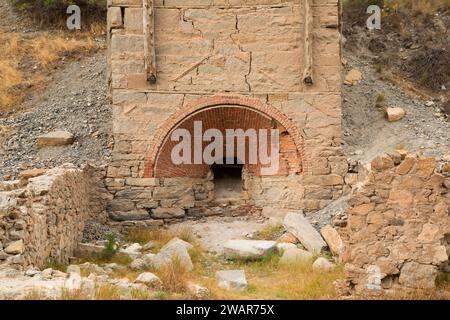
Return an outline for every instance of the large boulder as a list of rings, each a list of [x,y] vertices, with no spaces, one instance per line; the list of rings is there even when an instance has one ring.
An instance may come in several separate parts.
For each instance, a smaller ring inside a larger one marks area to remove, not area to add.
[[[192,245],[178,238],[175,238],[170,241],[153,257],[152,262],[154,268],[159,269],[171,264],[176,260],[188,271],[193,271],[193,264],[190,256],[188,250],[192,248]]]
[[[255,260],[262,259],[272,253],[276,248],[276,241],[252,240],[231,240],[224,244],[224,254],[227,259],[242,259]]]
[[[247,287],[247,283],[244,270],[226,270],[222,271],[216,271],[216,279],[218,283],[218,286],[224,289],[229,290],[244,291]]]
[[[297,237],[302,245],[311,252],[320,253],[327,245],[320,235],[316,230],[302,214],[292,212],[287,214],[284,220],[284,225],[286,229]]]

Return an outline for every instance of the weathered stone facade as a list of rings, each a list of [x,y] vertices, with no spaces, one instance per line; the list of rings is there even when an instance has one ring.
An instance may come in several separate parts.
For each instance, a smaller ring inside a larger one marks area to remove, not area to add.
[[[109,84],[113,113],[113,126],[115,141],[113,159],[108,168],[106,184],[114,197],[109,206],[110,217],[117,220],[140,220],[181,218],[190,213],[188,209],[213,203],[215,199],[215,181],[207,165],[173,165],[169,160],[171,145],[169,135],[175,128],[184,128],[192,133],[192,123],[196,120],[203,121],[208,128],[229,129],[280,129],[280,167],[277,173],[266,175],[261,173],[261,166],[245,164],[242,199],[246,204],[313,211],[340,197],[348,167],[346,160],[341,150],[341,102],[339,8],[339,0],[197,0],[193,1],[177,0],[108,0]]]
[[[30,266],[42,267],[48,261],[67,263],[82,239],[84,226],[87,219],[93,219],[100,221],[106,221],[105,208],[106,193],[102,189],[103,182],[96,177],[94,171],[77,169],[69,165],[49,170],[34,169],[23,172],[19,180],[1,182],[0,191],[0,263],[5,263],[20,268]]]
[[[355,191],[349,201],[350,207],[347,211],[348,219],[346,228],[342,230],[341,235],[345,245],[341,258],[345,265],[346,280],[344,286],[349,293],[363,293],[400,288],[421,289],[433,289],[439,268],[448,269],[450,249],[450,177],[444,173],[439,173],[441,167],[433,158],[393,153],[377,157],[372,162],[372,170],[363,186]]]

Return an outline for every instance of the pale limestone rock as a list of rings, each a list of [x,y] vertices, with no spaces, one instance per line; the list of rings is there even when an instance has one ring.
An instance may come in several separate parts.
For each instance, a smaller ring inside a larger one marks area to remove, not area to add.
[[[69,265],[67,268],[66,272],[70,275],[70,274],[74,273],[81,274],[81,268],[77,265]]]
[[[311,262],[312,258],[313,258],[313,254],[307,251],[297,248],[287,248],[289,249],[285,250],[280,260],[281,265],[282,264],[289,264],[302,263],[306,263]]]
[[[39,147],[56,146],[60,146],[69,145],[73,143],[75,139],[72,133],[65,131],[55,131],[39,136],[37,139],[38,145]]]
[[[313,270],[316,271],[331,271],[335,266],[333,263],[326,259],[322,257],[319,257],[313,264]]]
[[[175,240],[171,244],[170,242],[163,247],[153,259],[152,263],[155,268],[159,269],[164,267],[172,263],[176,260],[188,271],[193,271],[193,264],[190,256],[188,250],[188,248],[185,242]]]
[[[133,270],[141,270],[145,269],[146,265],[144,259],[138,258],[134,260],[133,260],[131,264],[130,263],[130,268]]]
[[[81,287],[82,283],[82,279],[80,275],[80,274],[73,272],[74,273],[70,273],[70,275],[68,279],[66,281],[64,287],[68,290],[79,290]]]
[[[262,259],[273,252],[276,248],[276,241],[252,240],[231,240],[224,244],[224,254],[227,259],[244,259],[255,260]]]
[[[216,271],[216,279],[219,287],[228,290],[244,291],[247,287],[247,282],[244,270],[227,270],[223,271]]]
[[[326,247],[326,244],[320,235],[303,215],[293,212],[291,212],[286,216],[284,221],[284,225],[288,231],[295,235],[299,240],[302,245],[311,252],[320,253],[322,249]]]
[[[393,122],[401,120],[406,114],[405,110],[403,108],[397,107],[390,107],[386,109],[386,114],[389,122]]]
[[[334,255],[339,256],[341,255],[344,248],[344,244],[339,234],[336,229],[329,225],[327,225],[320,230],[321,234],[326,243],[327,243],[330,250]]]
[[[140,256],[142,247],[139,243],[134,243],[125,248],[120,250],[121,253],[126,254],[133,258],[136,258]]]
[[[140,283],[146,285],[147,287],[154,288],[159,288],[162,286],[162,282],[155,274],[148,272],[143,272],[145,273],[141,273],[134,282],[136,283]]]
[[[279,252],[283,252],[289,249],[294,249],[298,246],[292,243],[278,243],[277,242],[276,247]]]
[[[24,251],[24,244],[23,240],[18,240],[11,243],[4,249],[5,253],[13,255],[22,254]]]
[[[430,265],[425,265],[414,262],[407,262],[402,266],[399,281],[400,284],[410,288],[431,289],[435,288],[435,282],[437,274],[437,267]]]

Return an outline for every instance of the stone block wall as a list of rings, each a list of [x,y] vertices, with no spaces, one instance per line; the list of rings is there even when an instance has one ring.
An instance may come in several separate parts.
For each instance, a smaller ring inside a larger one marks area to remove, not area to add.
[[[102,189],[102,183],[95,175],[91,169],[80,170],[70,165],[64,166],[46,171],[42,170],[29,170],[23,173],[20,180],[8,181],[0,183],[0,263],[6,263],[18,268],[32,266],[42,267],[48,261],[67,263],[82,238],[85,221],[91,219],[98,221],[106,221],[105,205],[106,195]]]
[[[433,158],[393,153],[377,157],[372,162],[372,171],[364,185],[353,194],[349,201],[350,207],[347,211],[348,219],[346,228],[342,230],[341,235],[345,244],[345,249],[341,258],[345,264],[346,279],[344,285],[345,290],[351,293],[364,293],[384,290],[405,289],[430,289],[435,287],[435,281],[439,269],[448,270],[450,247],[450,176],[440,172],[441,166]]]
[[[236,107],[262,114],[272,120],[288,134],[280,147],[287,151],[283,156],[285,167],[273,176],[251,176],[247,182],[249,199],[260,206],[276,204],[283,207],[311,211],[322,207],[341,194],[343,181],[348,169],[347,163],[341,149],[341,102],[339,8],[339,0],[239,0],[153,1],[154,27],[153,31],[156,73],[156,81],[147,81],[145,46],[149,36],[142,22],[145,15],[141,0],[109,0],[108,5],[108,66],[110,95],[113,111],[113,126],[115,141],[113,157],[107,171],[107,185],[114,198],[109,208],[112,217],[122,220],[149,219],[158,207],[168,209],[153,194],[155,188],[165,188],[165,178],[185,177],[196,178],[207,171],[191,169],[175,174],[175,169],[158,176],[158,165],[165,169],[163,149],[168,136],[179,124],[209,108]],[[189,186],[183,192],[191,194],[201,189],[215,189],[206,178]],[[308,20],[304,9],[307,4],[311,5],[310,44],[305,37]],[[311,65],[313,84],[305,83],[304,73],[310,57]],[[163,201],[174,210],[173,217],[182,216],[178,209],[186,210],[173,201]],[[205,204],[204,195],[195,200],[195,206]]]

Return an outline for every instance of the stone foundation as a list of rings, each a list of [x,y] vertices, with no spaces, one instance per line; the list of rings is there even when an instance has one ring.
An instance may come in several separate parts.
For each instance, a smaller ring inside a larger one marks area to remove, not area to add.
[[[450,177],[438,172],[441,167],[433,158],[393,153],[375,158],[372,162],[372,171],[361,188],[355,191],[349,201],[350,207],[347,211],[348,219],[346,228],[342,230],[341,235],[345,244],[345,250],[341,258],[345,265],[345,286],[347,293],[364,293],[395,289],[430,289],[435,287],[435,281],[439,268],[445,269],[448,265],[450,249]]]
[[[94,171],[89,168],[83,170],[68,165],[46,171],[38,169],[28,170],[22,173],[20,180],[1,182],[0,191],[0,263],[5,263],[20,268],[30,266],[42,267],[46,262],[68,263],[71,256],[82,238],[85,221],[89,219],[105,222],[107,218],[105,211],[106,194],[102,188],[103,182],[99,180]]]

